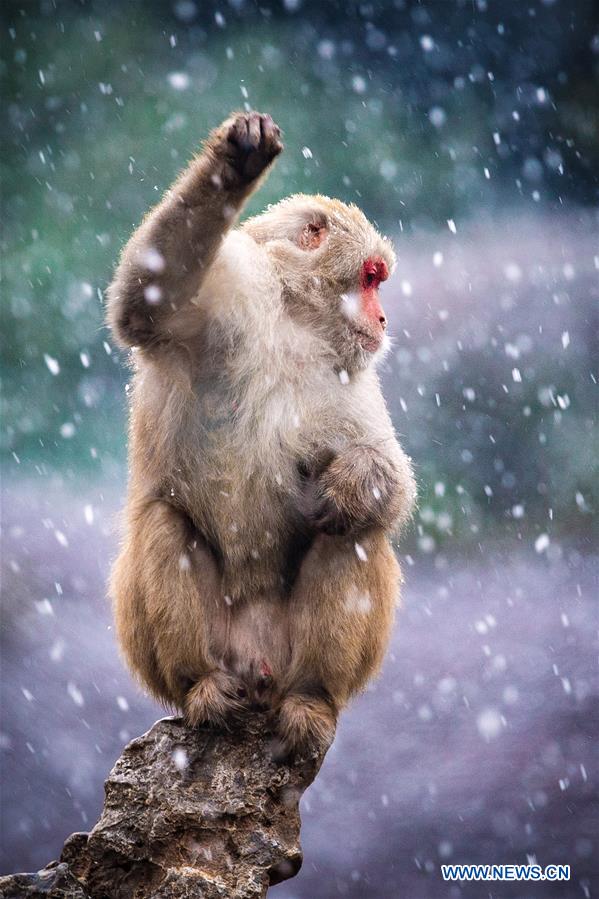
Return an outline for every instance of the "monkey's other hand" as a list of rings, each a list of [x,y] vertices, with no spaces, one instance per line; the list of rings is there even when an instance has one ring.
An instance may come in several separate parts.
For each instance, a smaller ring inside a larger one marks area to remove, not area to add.
[[[220,133],[222,142],[216,150],[222,152],[224,163],[223,179],[226,187],[241,187],[249,184],[261,174],[283,150],[280,129],[270,115],[253,112],[237,114],[224,124]]]
[[[308,480],[305,486],[304,513],[313,527],[325,533],[341,535],[360,531],[370,527],[391,528],[400,515],[403,493],[401,476],[392,462],[375,449],[365,446],[354,446],[348,448],[334,458],[317,478]]]

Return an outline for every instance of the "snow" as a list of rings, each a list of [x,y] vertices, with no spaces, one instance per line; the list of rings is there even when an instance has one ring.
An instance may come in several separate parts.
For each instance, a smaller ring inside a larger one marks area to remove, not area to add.
[[[438,106],[433,106],[429,111],[428,115],[431,122],[436,128],[442,128],[447,120],[447,116],[445,110]]]
[[[82,692],[73,681],[69,681],[67,685],[67,690],[68,694],[76,706],[83,707],[85,703]]]
[[[149,284],[144,290],[144,297],[147,302],[151,304],[157,304],[161,302],[162,298],[162,290],[158,285],[154,284]]]
[[[392,160],[388,159],[381,160],[379,167],[379,171],[381,175],[385,180],[389,181],[393,181],[396,177],[398,172],[398,168],[396,163]]]
[[[68,540],[65,534],[58,529],[54,531],[54,535],[59,544],[65,548],[69,546]]]
[[[497,709],[490,707],[485,709],[478,715],[476,725],[481,736],[484,740],[489,741],[497,738],[502,731],[503,723],[502,717]]]
[[[178,747],[173,753],[173,762],[176,768],[180,771],[184,771],[189,766],[189,762],[186,750],[182,747]]]
[[[44,360],[48,369],[52,374],[56,376],[60,373],[60,366],[57,360],[48,354],[44,353]]]
[[[535,541],[534,545],[536,553],[541,553],[547,550],[550,544],[550,537],[545,533],[540,535],[539,535]]]
[[[168,74],[168,82],[173,89],[177,91],[183,91],[189,88],[191,82],[188,74],[184,72],[172,72]]]
[[[65,439],[71,439],[75,435],[76,431],[75,425],[71,422],[64,422],[60,427],[60,432],[61,436]]]
[[[357,556],[360,561],[365,562],[368,560],[368,555],[364,547],[360,543],[356,542],[354,543],[355,551]]]
[[[156,273],[160,273],[164,271],[165,265],[165,260],[163,255],[154,247],[148,247],[143,253],[141,258],[142,264],[149,271]]]

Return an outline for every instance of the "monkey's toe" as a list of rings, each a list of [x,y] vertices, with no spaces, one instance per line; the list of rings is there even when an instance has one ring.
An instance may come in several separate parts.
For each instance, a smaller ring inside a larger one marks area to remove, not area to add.
[[[197,726],[204,723],[212,724],[223,727],[230,719],[243,711],[243,698],[239,691],[244,688],[237,679],[223,671],[217,670],[205,675],[196,682],[186,694],[184,702],[185,719],[190,726]]]
[[[291,694],[284,699],[280,707],[277,728],[284,754],[296,755],[319,751],[326,751],[334,739],[336,727],[336,715],[331,705],[321,698],[302,694]]]

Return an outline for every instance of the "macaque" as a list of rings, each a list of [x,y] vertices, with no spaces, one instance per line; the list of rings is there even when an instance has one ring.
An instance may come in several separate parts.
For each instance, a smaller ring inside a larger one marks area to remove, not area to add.
[[[144,220],[125,248],[108,295],[108,320],[118,344],[131,349],[134,372],[130,410],[130,474],[124,543],[110,579],[118,636],[130,668],[157,699],[182,710],[189,724],[225,724],[246,709],[270,708],[285,753],[331,742],[339,711],[379,668],[389,637],[399,587],[399,568],[388,538],[410,515],[416,491],[410,464],[395,437],[374,367],[389,341],[378,289],[395,267],[394,251],[356,207],[324,196],[294,195],[238,226],[239,212],[282,150],[281,131],[268,114],[235,113],[210,135],[203,149]]]

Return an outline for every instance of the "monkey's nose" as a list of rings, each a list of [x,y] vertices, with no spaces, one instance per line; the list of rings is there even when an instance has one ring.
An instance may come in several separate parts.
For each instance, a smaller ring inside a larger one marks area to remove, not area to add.
[[[384,331],[386,329],[387,325],[387,321],[386,316],[382,315],[379,317],[379,321]]]

